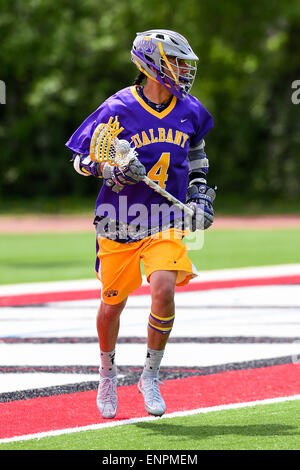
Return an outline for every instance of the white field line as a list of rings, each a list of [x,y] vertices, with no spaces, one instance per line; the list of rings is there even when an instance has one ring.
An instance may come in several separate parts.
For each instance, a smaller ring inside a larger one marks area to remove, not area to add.
[[[300,400],[300,395],[291,395],[293,396],[280,397],[269,399],[258,400],[249,402],[229,404],[197,409],[166,414],[159,418],[152,416],[135,418],[124,420],[108,422],[73,428],[69,428],[58,430],[20,436],[4,439],[0,439],[0,444],[20,441],[24,441],[36,439],[41,439],[47,437],[56,436],[78,432],[104,429],[118,426],[158,420],[161,419],[174,418],[194,415],[197,414],[236,409],[247,407],[277,403],[282,403],[288,401]]]

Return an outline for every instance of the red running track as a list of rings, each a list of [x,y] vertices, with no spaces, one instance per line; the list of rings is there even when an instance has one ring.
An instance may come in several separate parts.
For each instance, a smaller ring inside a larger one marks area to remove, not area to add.
[[[260,368],[225,372],[211,375],[191,377],[178,380],[168,380],[161,388],[167,407],[167,413],[190,410],[221,405],[240,403],[273,398],[291,396],[300,394],[300,364],[289,364]],[[96,390],[77,393],[44,397],[5,403],[0,403],[0,439],[56,430],[85,426],[112,421],[105,420],[100,416],[96,406]],[[144,409],[143,396],[139,393],[136,385],[118,387],[119,407],[115,420],[123,420],[148,416]]]

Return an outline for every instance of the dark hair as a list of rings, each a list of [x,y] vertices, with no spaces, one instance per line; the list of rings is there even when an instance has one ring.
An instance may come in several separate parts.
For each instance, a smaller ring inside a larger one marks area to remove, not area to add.
[[[136,77],[133,83],[135,85],[141,85],[141,84],[146,77],[146,75],[142,72],[140,71],[138,75]]]

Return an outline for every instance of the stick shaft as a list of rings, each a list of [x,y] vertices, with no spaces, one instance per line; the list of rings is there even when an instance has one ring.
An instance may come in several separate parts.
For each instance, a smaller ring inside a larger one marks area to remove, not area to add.
[[[194,212],[192,209],[180,201],[172,195],[166,191],[149,178],[149,177],[145,176],[142,180],[143,181],[150,187],[160,194],[175,205],[185,212],[185,214],[190,215],[188,216],[193,216]]]

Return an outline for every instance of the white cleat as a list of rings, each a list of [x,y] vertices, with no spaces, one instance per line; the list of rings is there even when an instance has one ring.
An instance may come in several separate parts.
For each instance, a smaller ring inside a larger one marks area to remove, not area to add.
[[[161,416],[165,413],[166,407],[165,403],[161,395],[159,387],[159,383],[162,384],[157,377],[153,377],[147,378],[141,376],[139,381],[138,386],[139,391],[143,394],[145,403],[145,408],[148,413],[155,416]]]
[[[109,377],[102,377],[100,373],[100,378],[97,397],[97,405],[100,412],[103,418],[111,419],[115,417],[117,410],[118,406],[117,387],[117,376]]]

